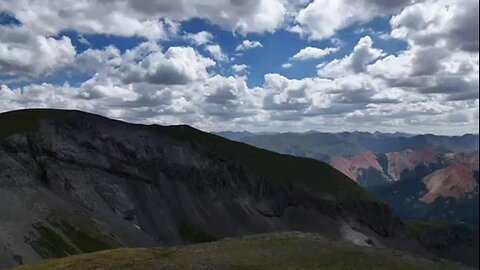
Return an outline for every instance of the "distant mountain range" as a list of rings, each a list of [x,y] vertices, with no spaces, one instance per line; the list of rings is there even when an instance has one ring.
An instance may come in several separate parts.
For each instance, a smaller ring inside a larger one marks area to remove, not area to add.
[[[262,148],[281,153],[313,158],[325,161],[329,161],[332,157],[341,156],[352,156],[367,152],[380,153],[397,152],[409,149],[415,149],[430,148],[443,153],[469,152],[478,151],[479,147],[479,134],[466,134],[462,136],[441,136],[430,134],[420,135],[416,135],[401,133],[382,133],[354,132],[326,133],[310,131],[306,133],[273,133],[266,134],[262,133],[238,132],[220,132],[215,134],[225,137],[229,139],[244,142]]]
[[[352,179],[368,189],[380,199],[392,206],[402,218],[417,220],[438,220],[450,222],[466,222],[475,224],[479,223],[478,206],[479,135],[470,134],[459,136],[415,135],[399,133],[390,134],[386,133],[347,132],[337,133],[324,133],[314,132],[302,133],[256,134],[243,132],[241,133],[222,133],[221,135],[259,147],[283,153],[314,158],[328,162],[333,166]]]

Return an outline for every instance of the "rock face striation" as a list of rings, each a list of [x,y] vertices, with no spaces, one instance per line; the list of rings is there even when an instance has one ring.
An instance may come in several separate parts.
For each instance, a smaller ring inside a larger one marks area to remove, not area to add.
[[[227,237],[258,233],[295,230],[319,233],[329,238],[346,240],[364,246],[384,246],[421,252],[417,244],[406,237],[403,224],[386,204],[377,202],[364,190],[345,176],[325,163],[310,159],[282,155],[228,140],[184,126],[163,127],[130,124],[76,111],[42,110],[26,110],[0,114],[0,268],[37,261],[43,258],[58,257],[117,247],[169,246],[185,243],[203,242]]]

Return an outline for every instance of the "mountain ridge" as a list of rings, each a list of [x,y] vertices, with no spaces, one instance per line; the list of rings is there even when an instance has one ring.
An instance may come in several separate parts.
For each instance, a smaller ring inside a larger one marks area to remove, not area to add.
[[[235,142],[185,126],[166,127],[131,124],[85,113],[54,110],[27,110],[0,114],[0,124],[8,128],[3,130],[0,139],[0,209],[4,215],[0,225],[0,266],[8,266],[37,261],[43,258],[58,257],[108,248],[123,247],[167,246],[255,233],[295,230],[316,232],[334,239],[342,239],[360,245],[393,247],[427,254],[419,244],[409,237],[402,222],[387,205],[377,201],[367,192],[331,166],[316,160],[283,155]]]
[[[428,148],[432,148],[440,152],[450,153],[476,151],[479,147],[479,138],[478,134],[466,134],[459,136],[449,136],[428,134],[420,135],[412,135],[380,133],[356,132],[324,133],[318,131],[313,133],[281,133],[265,135],[259,135],[255,134],[244,137],[230,136],[230,139],[244,142],[262,148],[281,153],[314,158],[320,160],[327,161],[335,156],[351,156],[366,152],[383,153],[403,151],[409,149]],[[229,135],[224,133],[219,135],[225,135]]]

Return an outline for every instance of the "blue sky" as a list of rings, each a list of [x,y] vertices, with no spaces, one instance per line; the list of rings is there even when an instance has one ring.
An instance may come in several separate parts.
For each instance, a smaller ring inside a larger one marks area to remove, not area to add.
[[[228,2],[219,0],[172,2],[117,0],[109,2],[91,1],[82,5],[70,0],[60,3],[53,1],[38,2],[5,0],[0,6],[0,111],[32,107],[54,107],[80,109],[128,121],[167,124],[187,123],[206,130],[295,131],[309,130],[334,131],[354,130],[423,133],[457,134],[478,132],[478,25],[471,25],[471,19],[478,19],[478,0],[440,0],[383,2],[363,0],[359,2],[318,0],[271,0]],[[236,49],[243,43],[256,45],[242,50]]]

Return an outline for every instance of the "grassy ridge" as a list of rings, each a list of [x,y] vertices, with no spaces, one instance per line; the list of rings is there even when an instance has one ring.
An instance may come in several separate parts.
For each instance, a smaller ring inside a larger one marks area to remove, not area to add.
[[[82,255],[46,261],[36,264],[15,268],[15,270],[60,270],[83,269],[112,270],[161,269],[165,270],[190,269],[206,269],[225,270],[229,269],[244,270],[265,270],[269,269],[288,270],[306,270],[310,269],[341,270],[367,269],[378,270],[387,269],[391,270],[432,269],[466,269],[457,265],[446,262],[434,262],[397,252],[387,250],[357,247],[352,245],[328,241],[314,234],[296,233],[282,233],[246,237],[239,239],[227,239],[217,242],[172,248],[138,249],[120,249]]]

